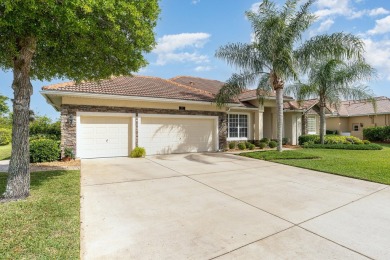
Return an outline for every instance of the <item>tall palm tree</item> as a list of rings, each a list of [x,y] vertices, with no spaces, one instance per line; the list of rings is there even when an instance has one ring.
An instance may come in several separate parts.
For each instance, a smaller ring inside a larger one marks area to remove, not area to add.
[[[286,81],[298,79],[298,67],[307,68],[311,61],[326,57],[360,57],[363,51],[363,43],[354,35],[339,33],[314,37],[297,47],[304,33],[315,20],[315,16],[308,10],[315,0],[309,0],[298,7],[298,0],[288,0],[282,8],[278,8],[272,1],[264,0],[260,6],[257,12],[247,11],[246,15],[252,26],[254,38],[252,43],[231,43],[221,47],[216,52],[216,57],[226,60],[229,64],[239,68],[240,72],[232,75],[221,89],[216,98],[217,105],[222,106],[238,95],[249,86],[257,85],[259,99],[275,90],[277,107],[277,127],[278,151],[282,151],[283,115],[283,90]]]
[[[319,98],[320,114],[320,141],[323,145],[326,130],[325,125],[326,120],[325,115],[326,105],[337,105],[344,99],[350,99],[354,100],[361,99],[367,99],[372,101],[375,108],[375,102],[371,90],[366,86],[358,84],[361,81],[368,80],[374,73],[373,68],[362,59],[351,61],[345,61],[337,59],[330,59],[326,60],[313,62],[309,71],[307,83],[297,83],[287,87],[286,89],[286,93],[294,93],[299,101],[310,98]]]

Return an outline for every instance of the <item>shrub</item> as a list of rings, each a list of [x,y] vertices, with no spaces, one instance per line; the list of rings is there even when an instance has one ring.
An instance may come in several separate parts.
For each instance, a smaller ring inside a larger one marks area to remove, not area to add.
[[[390,141],[390,126],[383,126],[381,127],[376,127],[364,128],[363,131],[364,138],[372,142],[373,141],[377,141],[381,142]]]
[[[262,149],[266,148],[267,147],[267,143],[265,142],[260,142],[259,144],[259,148]]]
[[[259,147],[261,141],[259,140],[253,140],[252,144],[253,143],[256,147]]]
[[[271,139],[271,141],[273,141],[277,143],[279,142],[278,139]]]
[[[366,144],[371,144],[371,142],[367,140],[363,140],[363,143]]]
[[[285,137],[283,138],[282,139],[282,143],[283,145],[287,145],[289,142],[289,138]]]
[[[133,158],[138,158],[145,157],[146,153],[145,148],[141,147],[138,147],[134,148],[131,152],[130,157]]]
[[[51,119],[46,116],[37,116],[34,121],[31,122],[29,128],[30,132],[30,136],[44,136],[50,139],[59,140],[61,139],[61,125],[60,121],[57,121],[53,123]]]
[[[39,162],[49,162],[58,160],[60,158],[60,154],[61,152],[59,142],[54,140],[48,139],[37,139],[39,140],[34,140],[30,142],[30,162],[34,163]]]
[[[298,142],[299,140],[299,145],[303,145],[304,143],[312,141],[312,142],[316,142],[318,140],[319,142],[319,136],[317,135],[301,135],[300,137],[299,135]]]
[[[245,150],[246,148],[246,147],[245,143],[238,143],[238,145],[237,145],[240,150]]]
[[[10,129],[0,128],[0,145],[6,145],[10,143],[12,139],[12,131]]]
[[[275,148],[277,146],[277,142],[273,141],[270,141],[268,145],[270,148]]]
[[[248,147],[249,150],[254,150],[255,149],[255,145],[250,143]]]
[[[267,138],[263,138],[259,141],[265,143],[268,145],[268,143],[271,141]]]
[[[236,147],[236,143],[234,142],[230,142],[229,145],[229,149],[235,149]]]
[[[322,149],[335,149],[354,150],[381,150],[384,148],[383,147],[377,144],[358,145],[354,144],[327,144],[321,145],[323,144],[306,144],[302,146],[304,147],[303,148]]]
[[[248,149],[249,147],[252,143],[248,141],[247,142],[246,140],[245,145]]]
[[[75,155],[73,150],[72,148],[68,148],[68,147],[64,149],[64,156],[72,159],[75,159]]]

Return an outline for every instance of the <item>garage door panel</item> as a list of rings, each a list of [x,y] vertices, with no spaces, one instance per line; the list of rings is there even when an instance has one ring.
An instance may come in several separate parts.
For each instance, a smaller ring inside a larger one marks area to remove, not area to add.
[[[145,147],[147,154],[185,153],[186,152],[194,152],[215,151],[215,120],[212,118],[203,119],[195,118],[150,118],[142,118],[139,130],[139,145]]]
[[[114,117],[92,117],[82,116],[80,119],[80,128],[78,138],[78,156],[82,158],[112,157],[119,156],[128,156],[129,150],[129,142],[130,118]]]

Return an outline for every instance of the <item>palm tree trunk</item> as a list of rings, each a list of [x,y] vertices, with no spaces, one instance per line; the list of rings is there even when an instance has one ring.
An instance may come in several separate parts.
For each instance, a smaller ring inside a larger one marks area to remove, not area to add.
[[[276,88],[276,94],[277,114],[277,141],[278,139],[277,150],[280,152],[282,152],[282,148],[283,128],[283,88],[278,87],[280,88]]]
[[[326,123],[325,112],[326,106],[325,102],[321,101],[320,102],[320,143],[323,144],[324,144],[324,140],[326,131]]]
[[[30,72],[31,62],[36,49],[36,39],[28,37],[23,39],[19,40],[18,44],[19,54],[13,59],[14,67],[13,71],[14,77],[12,87],[14,91],[13,108],[13,121],[12,144],[12,149],[7,182],[6,190],[2,196],[4,200],[16,200],[25,198],[29,196],[30,180],[29,151],[29,116],[30,100],[33,89],[30,80]]]

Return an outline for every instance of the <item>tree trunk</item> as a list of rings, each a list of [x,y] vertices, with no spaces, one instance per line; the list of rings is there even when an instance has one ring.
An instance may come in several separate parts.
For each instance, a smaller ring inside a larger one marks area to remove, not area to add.
[[[283,129],[283,125],[284,127],[283,120],[283,88],[280,87],[276,89],[276,94],[277,114],[277,137],[278,141],[277,150],[280,152],[282,152],[282,147]]]
[[[320,101],[320,143],[323,144],[324,144],[324,140],[326,131],[326,122],[325,113],[326,105],[325,101]]]
[[[12,143],[12,150],[7,182],[6,190],[3,195],[3,200],[16,200],[25,198],[29,196],[30,180],[29,151],[29,116],[30,100],[33,90],[30,78],[30,72],[31,62],[36,49],[36,39],[31,37],[26,37],[17,43],[18,50],[19,52],[13,61],[14,67],[13,71],[14,77],[12,87],[14,91],[13,108],[13,120]]]

